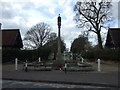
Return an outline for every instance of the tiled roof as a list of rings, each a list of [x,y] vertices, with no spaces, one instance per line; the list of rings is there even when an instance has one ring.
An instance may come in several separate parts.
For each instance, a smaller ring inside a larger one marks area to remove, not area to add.
[[[2,32],[2,46],[6,46],[4,47],[10,46],[15,47],[13,46],[20,48],[24,47],[23,46],[22,40],[21,37],[19,30],[20,29],[3,29]],[[18,44],[19,44],[19,45],[18,46]]]
[[[108,33],[105,46],[112,47],[120,47],[120,28],[110,28],[108,31]]]

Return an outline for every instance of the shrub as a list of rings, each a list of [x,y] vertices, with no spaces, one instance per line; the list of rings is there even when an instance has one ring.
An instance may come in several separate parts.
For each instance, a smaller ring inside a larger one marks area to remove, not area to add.
[[[87,59],[98,59],[98,58],[106,60],[114,60],[118,61],[116,60],[120,61],[120,49],[112,49],[104,48],[103,50],[99,49],[91,49],[87,51],[82,52],[82,56]]]
[[[36,50],[25,50],[11,49],[2,49],[2,61],[3,63],[13,61],[14,63],[15,58],[17,58],[22,61],[25,62],[26,60],[31,61],[36,61],[40,56],[43,61],[48,59],[48,58],[50,54],[50,50],[47,48],[43,47],[41,48],[40,48]]]

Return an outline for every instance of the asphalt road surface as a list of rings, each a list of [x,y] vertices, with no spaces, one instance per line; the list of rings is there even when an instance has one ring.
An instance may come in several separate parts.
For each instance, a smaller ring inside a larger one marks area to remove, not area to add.
[[[2,88],[84,88],[82,89],[91,88],[95,88],[100,89],[105,88],[111,90],[116,90],[116,88],[109,89],[111,88],[108,87],[103,87],[99,86],[101,87],[97,86],[91,86],[81,85],[77,85],[63,84],[49,83],[34,82],[23,81],[19,81],[7,80],[3,80],[2,83]]]

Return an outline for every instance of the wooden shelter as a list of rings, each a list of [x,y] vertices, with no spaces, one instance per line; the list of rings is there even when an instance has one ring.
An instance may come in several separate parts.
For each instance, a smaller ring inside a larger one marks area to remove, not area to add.
[[[19,29],[2,29],[2,48],[14,48],[19,49],[23,47],[22,39],[20,33]]]
[[[106,41],[105,46],[111,48],[120,48],[120,28],[109,28]]]

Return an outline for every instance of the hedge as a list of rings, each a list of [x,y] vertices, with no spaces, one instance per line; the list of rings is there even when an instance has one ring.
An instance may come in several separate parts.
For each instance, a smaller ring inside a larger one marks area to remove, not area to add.
[[[14,59],[17,58],[22,61],[25,62],[26,60],[31,61],[36,61],[40,56],[41,58],[41,60],[46,61],[44,60],[48,60],[48,58],[50,55],[50,48],[42,47],[37,50],[25,50],[9,49],[2,49],[2,61],[3,63],[12,61],[16,60]],[[104,50],[96,49],[91,49],[87,51],[83,51],[81,55],[82,55],[83,58],[88,59],[97,59],[99,58],[105,60],[111,60],[120,61],[120,49],[102,49]]]
[[[82,52],[82,56],[87,59],[98,59],[98,58],[106,60],[113,60],[120,61],[120,49],[102,49],[104,50],[98,49],[90,49],[90,50]]]
[[[42,47],[42,48],[37,49],[39,50],[25,50],[11,49],[2,49],[2,63],[13,61],[16,59],[14,58],[17,58],[22,61],[23,61],[23,62],[27,60],[30,61],[36,61],[40,56],[42,61],[43,59],[44,61],[47,60],[50,54],[50,49]]]

